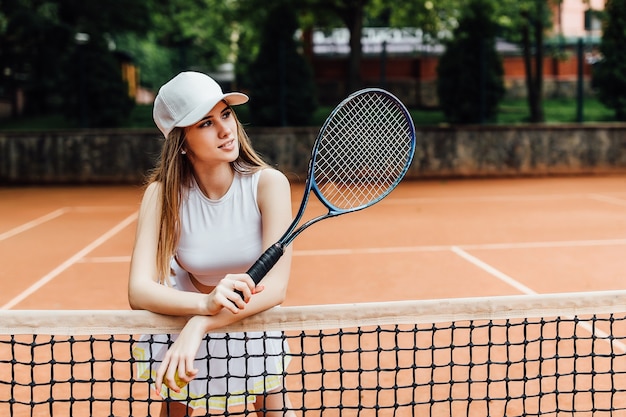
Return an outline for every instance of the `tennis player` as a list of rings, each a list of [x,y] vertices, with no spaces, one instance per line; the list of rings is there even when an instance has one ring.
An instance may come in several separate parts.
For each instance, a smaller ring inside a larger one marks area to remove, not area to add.
[[[148,345],[146,335],[134,349],[141,379],[153,378],[157,392],[179,401],[162,405],[161,415],[189,415],[197,408],[225,411],[231,405],[252,405],[260,416],[294,415],[286,395],[281,392],[283,381],[281,376],[288,359],[286,344],[277,332],[264,340],[251,333],[212,334],[209,344],[202,340],[206,333],[278,305],[285,299],[290,271],[291,253],[290,248],[257,287],[246,272],[265,249],[278,240],[292,221],[290,186],[285,176],[265,163],[254,150],[232,107],[249,101],[245,94],[235,92],[227,93],[209,76],[196,72],[182,72],[161,87],[155,100],[153,114],[155,123],[165,137],[159,163],[149,179],[141,204],[130,270],[129,301],[132,308],[149,310],[160,314],[189,316],[189,320],[168,350],[167,335],[154,336],[155,343]],[[150,366],[149,359],[157,362]]]

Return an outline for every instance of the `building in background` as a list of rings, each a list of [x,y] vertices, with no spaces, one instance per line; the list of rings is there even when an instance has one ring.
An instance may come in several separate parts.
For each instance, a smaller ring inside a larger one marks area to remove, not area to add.
[[[588,5],[582,0],[562,0],[560,6],[554,6],[553,12],[554,20],[554,30],[556,34],[560,33],[567,39],[576,39],[582,37],[589,37],[598,38],[601,34],[601,23],[600,19],[595,12],[604,10],[606,0],[590,0]]]
[[[433,107],[437,105],[436,84],[438,59],[443,51],[443,45],[426,42],[419,28],[364,28],[362,37],[363,53],[361,65],[361,76],[364,86],[380,86],[388,89],[410,106]],[[588,5],[582,0],[564,0],[552,9],[553,25],[546,37],[546,50],[544,66],[544,95],[551,97],[573,98],[576,93],[576,85],[578,77],[578,43],[581,39],[584,44],[584,81],[586,94],[590,94],[592,66],[598,59],[597,46],[601,38],[601,22],[597,12],[604,9],[605,0],[590,0]],[[320,103],[334,104],[344,96],[349,46],[349,31],[343,27],[331,30],[316,30],[304,38],[312,44],[304,46],[310,56],[319,93]],[[499,40],[496,47],[503,59],[507,92],[508,97],[522,98],[526,96],[524,62],[518,45]]]

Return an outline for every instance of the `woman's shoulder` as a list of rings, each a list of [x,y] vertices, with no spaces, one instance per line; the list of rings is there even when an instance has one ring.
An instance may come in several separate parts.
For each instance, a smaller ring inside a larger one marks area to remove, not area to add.
[[[259,179],[257,189],[257,200],[260,207],[265,203],[273,203],[277,200],[286,199],[290,199],[290,192],[291,194],[290,184],[287,178],[283,173],[276,169],[269,167],[262,170],[259,174]]]
[[[148,211],[152,211],[157,210],[161,202],[162,198],[162,186],[161,182],[154,181],[146,185],[141,202],[141,214],[144,214]]]
[[[152,181],[145,187],[144,194],[144,199],[148,198],[152,198],[156,197],[160,198],[162,194],[163,187],[161,182],[159,181]]]
[[[145,193],[149,193],[160,192],[162,189],[162,183],[159,181],[153,181],[149,183],[148,183],[145,188]]]
[[[266,167],[258,172],[259,178],[259,187],[268,186],[268,187],[289,185],[289,182],[286,176],[280,171],[274,168],[270,167]]]

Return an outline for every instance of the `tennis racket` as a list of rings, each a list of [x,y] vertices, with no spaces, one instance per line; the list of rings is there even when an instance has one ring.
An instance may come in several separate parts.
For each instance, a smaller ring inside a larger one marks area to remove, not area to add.
[[[257,285],[282,256],[286,247],[307,228],[318,221],[367,208],[382,200],[398,185],[408,170],[413,158],[416,144],[414,124],[405,106],[393,95],[383,89],[369,88],[354,93],[342,101],[331,113],[320,130],[313,147],[309,164],[303,199],[297,214],[288,229],[280,239],[266,250],[247,272]],[[312,191],[327,209],[327,213],[307,221],[297,228],[304,214]]]

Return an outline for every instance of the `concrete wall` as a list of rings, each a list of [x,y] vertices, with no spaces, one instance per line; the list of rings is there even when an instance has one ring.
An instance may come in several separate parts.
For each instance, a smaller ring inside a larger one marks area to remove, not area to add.
[[[626,173],[626,124],[599,124],[595,125],[488,126],[419,128],[417,132],[418,144],[414,162],[408,174],[409,178],[485,177],[510,176],[565,175]],[[158,130],[107,130],[32,132],[0,132],[0,185],[52,184],[136,184],[144,182],[145,174],[153,167],[158,156],[161,144]],[[318,132],[317,128],[261,128],[247,130],[256,148],[264,157],[294,180],[305,180],[310,152]]]
[[[599,125],[558,125],[526,126],[460,127],[421,129],[418,133],[420,143],[410,175],[417,177],[478,177],[511,176],[566,175],[626,173],[626,124],[601,124]]]
[[[0,132],[0,184],[37,184],[116,183],[141,183],[146,171],[153,167],[160,150],[158,135],[154,131],[102,130],[77,131],[57,131],[32,133],[20,132]]]

